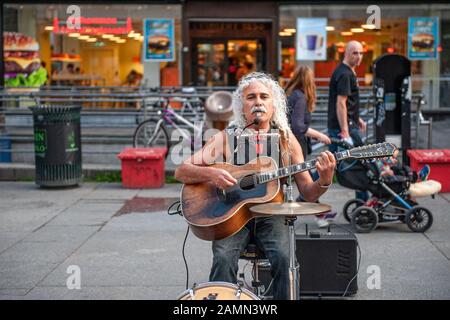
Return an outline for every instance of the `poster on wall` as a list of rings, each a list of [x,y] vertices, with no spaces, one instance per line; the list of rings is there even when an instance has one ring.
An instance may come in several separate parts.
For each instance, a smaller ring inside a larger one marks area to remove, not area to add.
[[[175,61],[175,50],[174,23],[174,19],[144,19],[144,61]]]
[[[297,18],[296,60],[326,60],[326,54],[327,34],[326,30],[327,22],[327,18]]]
[[[410,17],[408,20],[408,58],[414,60],[426,60],[437,59],[439,36],[439,22],[438,17]]]

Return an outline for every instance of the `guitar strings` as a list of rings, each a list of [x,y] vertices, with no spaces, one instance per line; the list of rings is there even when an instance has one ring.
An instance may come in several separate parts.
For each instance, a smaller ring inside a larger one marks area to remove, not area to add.
[[[247,187],[253,185],[254,185],[254,180],[253,176],[244,176],[240,181],[240,186],[243,187]],[[307,161],[311,164],[311,168],[315,167],[316,161],[317,163],[317,159],[312,159],[314,160]],[[293,165],[292,167],[291,165],[291,171],[292,169]],[[268,172],[264,172],[262,173],[266,173]]]
[[[253,177],[255,174],[252,175],[243,177],[240,181],[240,186],[243,187],[248,187],[254,185],[254,177]],[[304,171],[306,170],[304,169],[311,169],[315,167],[318,160],[317,158],[303,163],[310,163],[310,166],[306,166],[306,167],[301,169],[299,172]],[[292,171],[292,167],[296,166],[297,165],[291,165],[290,167]],[[261,174],[267,173],[269,172],[264,172]],[[363,149],[362,147],[358,147],[360,148],[359,149]],[[336,158],[336,153],[334,155]],[[358,149],[359,148],[355,148],[356,149]]]
[[[242,187],[246,187],[250,186],[254,184],[254,181],[252,176],[245,176],[245,177],[241,179],[240,186]]]

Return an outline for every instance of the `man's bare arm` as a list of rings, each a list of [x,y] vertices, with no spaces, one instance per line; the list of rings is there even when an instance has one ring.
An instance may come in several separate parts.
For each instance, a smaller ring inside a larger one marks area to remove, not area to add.
[[[341,130],[341,138],[345,138],[349,137],[349,132],[347,118],[347,108],[346,104],[347,100],[347,96],[343,96],[339,95],[337,97],[336,111],[338,120]]]
[[[319,199],[319,198],[328,189],[320,187],[320,179],[316,181],[312,180],[308,172],[303,172],[295,175],[294,176],[297,187],[299,191],[302,195],[305,201],[314,202]]]
[[[322,173],[322,171],[319,163],[318,168],[320,177],[317,181],[313,181],[308,171],[303,172],[295,174],[294,177],[298,189],[301,194],[306,201],[313,202],[317,200],[328,189],[319,186],[327,185],[331,183],[333,174],[334,166],[331,170],[327,168],[327,172]],[[300,145],[296,139],[290,139],[290,153],[292,157],[292,163],[295,164],[304,162],[304,159]],[[324,153],[322,153],[320,157],[324,157]],[[322,159],[320,163],[323,163]],[[331,171],[331,177],[329,176]],[[329,158],[329,155],[326,156]]]
[[[224,189],[238,183],[226,170],[210,167],[209,165],[213,164],[216,160],[227,153],[225,139],[225,134],[221,132],[212,137],[204,147],[182,163],[175,171],[175,178],[181,182],[187,184],[191,184],[210,181],[214,183],[219,188]]]
[[[302,190],[301,194],[303,195],[304,200],[305,200],[309,202],[314,202],[318,200],[322,194],[324,194],[327,190],[326,186],[325,188],[321,187],[322,186],[330,185],[331,181],[325,183],[320,181],[323,180],[319,178],[319,179],[313,182],[311,178],[310,182],[302,181],[304,180],[298,179],[296,176],[296,182],[299,189],[300,190]]]

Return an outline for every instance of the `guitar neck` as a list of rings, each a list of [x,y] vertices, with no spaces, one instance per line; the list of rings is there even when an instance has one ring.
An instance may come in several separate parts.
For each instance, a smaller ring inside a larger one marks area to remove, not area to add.
[[[302,163],[280,168],[277,170],[265,172],[257,174],[257,183],[261,184],[265,183],[292,175],[298,173],[310,170],[316,167],[317,161],[317,157],[316,159],[310,160]],[[351,158],[349,150],[345,150],[347,151],[337,152],[333,154],[336,161],[340,161],[349,158]]]

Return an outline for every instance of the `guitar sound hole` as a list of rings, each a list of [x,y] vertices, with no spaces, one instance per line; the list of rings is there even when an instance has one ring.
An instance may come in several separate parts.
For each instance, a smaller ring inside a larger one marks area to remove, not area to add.
[[[239,185],[242,190],[250,190],[254,188],[254,181],[252,176],[246,176],[240,179]]]

